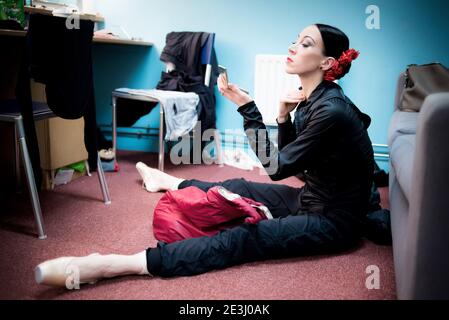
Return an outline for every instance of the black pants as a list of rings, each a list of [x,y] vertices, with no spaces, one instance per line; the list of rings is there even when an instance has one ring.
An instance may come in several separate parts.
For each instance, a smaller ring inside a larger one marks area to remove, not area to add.
[[[298,214],[301,210],[297,200],[301,189],[282,185],[249,182],[243,179],[233,179],[222,182],[211,183],[194,180],[186,180],[179,185],[179,189],[195,186],[205,191],[214,186],[222,186],[235,193],[262,203],[268,207],[275,219],[269,220],[264,220],[256,224],[243,224],[233,228],[225,230],[214,236],[189,239],[169,244],[159,242],[156,248],[147,248],[147,266],[150,274],[164,277],[193,275],[254,261],[309,255],[332,253],[347,249],[355,244],[356,236],[346,228],[342,228],[331,220],[320,214]]]

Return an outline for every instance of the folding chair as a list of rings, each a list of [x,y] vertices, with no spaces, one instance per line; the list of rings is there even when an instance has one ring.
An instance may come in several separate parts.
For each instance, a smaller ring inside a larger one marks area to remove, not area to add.
[[[14,123],[15,137],[15,169],[16,179],[19,180],[21,175],[20,172],[20,154],[22,159],[25,171],[27,183],[30,194],[34,216],[39,238],[43,240],[47,238],[44,228],[42,213],[40,204],[38,191],[35,180],[29,153],[25,137],[25,133],[22,114],[18,111],[19,107],[15,102],[1,103],[0,121],[5,122]],[[45,104],[39,103],[33,103],[33,112],[34,120],[36,121],[55,117],[54,113]],[[103,197],[105,205],[107,205],[111,203],[109,192],[99,156],[98,157],[97,164],[98,176]]]
[[[161,101],[155,98],[128,93],[116,90],[112,91],[112,135],[113,149],[115,156],[115,162],[117,158],[117,99],[127,99],[141,101],[151,103],[160,103],[160,116],[159,139],[158,169],[164,172],[164,154],[165,150],[164,127],[164,123],[165,119],[164,114],[164,107]],[[207,41],[201,49],[201,63],[206,66],[206,70],[204,79],[204,83],[208,88],[211,85],[212,67],[211,63],[213,47],[214,47],[215,33],[210,33]],[[216,150],[216,156],[218,164],[222,165],[221,138],[217,129],[214,129],[214,139]],[[175,68],[173,64],[167,62],[166,67],[166,72],[170,72]]]

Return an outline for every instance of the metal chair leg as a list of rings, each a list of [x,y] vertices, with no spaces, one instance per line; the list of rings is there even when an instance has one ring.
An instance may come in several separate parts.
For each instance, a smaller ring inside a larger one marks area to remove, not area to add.
[[[14,130],[14,142],[15,162],[15,166],[14,171],[15,169],[16,185],[16,193],[21,193],[23,188],[22,183],[22,174],[20,166],[20,142],[18,129],[16,124]]]
[[[160,171],[164,171],[164,142],[165,144],[164,137],[164,115],[163,106],[160,102],[160,119],[159,138],[159,153],[158,164],[158,168]]]
[[[101,160],[99,155],[97,152],[97,172],[102,192],[105,205],[109,205],[111,204],[111,200],[107,184],[102,166]]]
[[[114,167],[116,166],[117,158],[117,111],[116,106],[117,108],[117,96],[116,98],[113,94],[112,99],[112,140],[114,156]]]
[[[25,138],[25,134],[23,124],[23,119],[21,115],[20,117],[16,118],[15,121],[16,129],[18,133],[18,137],[20,145],[21,152],[29,189],[36,225],[38,231],[39,239],[43,240],[47,238],[44,230],[42,213],[40,204],[39,197],[36,185],[32,166]]]

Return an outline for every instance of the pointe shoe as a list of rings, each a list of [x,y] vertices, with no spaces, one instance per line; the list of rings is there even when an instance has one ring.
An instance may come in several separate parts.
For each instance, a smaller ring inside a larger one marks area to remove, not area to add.
[[[87,257],[60,257],[52,260],[48,260],[35,267],[35,279],[38,284],[61,287],[68,287],[71,283],[73,281],[79,280],[79,284],[83,284],[88,283],[92,284],[101,278],[101,274],[97,274],[100,272],[93,272],[90,270],[79,270],[85,266],[80,265],[80,259],[84,259]],[[100,255],[97,253],[89,255],[89,257]],[[78,268],[79,274],[77,275],[74,274]],[[73,279],[74,277],[79,279]]]
[[[136,168],[143,180],[142,187],[143,188],[144,188],[149,192],[154,193],[160,191],[160,188],[158,188],[152,184],[152,181],[150,176],[149,175],[149,171],[152,169],[142,162],[139,162],[136,164]]]

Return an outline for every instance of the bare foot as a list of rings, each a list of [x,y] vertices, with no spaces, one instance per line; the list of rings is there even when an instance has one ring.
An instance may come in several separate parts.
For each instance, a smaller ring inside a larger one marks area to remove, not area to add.
[[[156,192],[168,190],[177,190],[179,185],[183,180],[170,175],[163,172],[157,169],[152,168],[141,162],[136,163],[136,168],[141,176],[143,180],[143,184],[148,192]]]

